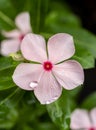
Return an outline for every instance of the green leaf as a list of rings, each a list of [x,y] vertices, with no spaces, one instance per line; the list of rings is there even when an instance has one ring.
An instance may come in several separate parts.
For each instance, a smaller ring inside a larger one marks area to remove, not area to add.
[[[41,121],[38,125],[38,130],[55,130],[59,129],[59,128],[55,126],[50,122],[45,122],[41,123]]]
[[[12,80],[10,80],[6,81],[0,82],[0,91],[3,90],[11,88],[15,86],[16,86],[13,82]]]
[[[52,27],[59,25],[60,26],[64,26],[75,27],[73,28],[77,27],[80,27],[81,26],[80,19],[73,14],[66,4],[61,5],[61,4],[57,2],[53,2],[51,5],[51,10],[48,15],[46,19],[46,26],[49,26],[49,24],[51,28]]]
[[[77,44],[81,46],[83,46],[81,47],[87,49],[96,59],[96,49],[95,51],[96,46],[95,41],[96,43],[96,36],[91,33],[90,32],[86,30],[81,28],[82,29],[77,30],[79,29],[72,29],[70,32],[70,34],[72,34],[74,38],[75,42],[75,44]]]
[[[2,91],[0,92],[3,98],[0,100],[0,106],[4,105],[5,104],[9,107],[11,108],[12,107],[16,106],[19,101],[20,101],[23,96],[25,92],[25,91],[19,88],[18,89],[16,85],[14,88],[14,89],[11,90],[11,89],[10,88],[11,92],[10,90],[10,94],[9,92],[5,97],[4,93],[5,95],[6,91]]]
[[[12,76],[15,68],[10,68],[8,69],[7,69],[0,71],[0,78],[1,76],[0,85],[0,90],[3,90],[8,89],[12,87],[16,86],[14,82],[13,84]]]
[[[80,27],[79,22],[80,21],[76,18],[77,17],[72,14],[66,13],[67,12],[63,13],[62,11],[56,11],[58,12],[54,11],[50,13],[46,20],[46,26],[50,24],[50,26],[54,27],[52,26],[59,24],[62,26],[65,25],[63,26],[68,26],[73,27],[74,25],[74,29],[76,27]]]
[[[0,11],[4,13],[5,14],[7,14],[5,15],[11,18],[14,19],[15,15],[16,15],[16,11],[11,2],[11,0],[0,0]],[[16,2],[19,3],[19,2],[20,1]]]
[[[0,129],[8,129],[12,128],[16,121],[18,117],[18,113],[15,108],[11,108],[11,109],[7,106],[6,105],[2,105],[1,107],[0,105]]]
[[[42,31],[44,27],[45,19],[48,7],[48,4],[49,0],[31,0],[33,1],[29,2],[33,4],[30,4],[31,8],[30,12],[31,14],[31,18],[32,28],[34,33],[38,33]]]
[[[14,60],[10,57],[0,57],[0,71],[14,67],[15,67],[21,62],[13,61]]]
[[[6,57],[2,57],[1,59],[0,57],[0,90],[3,90],[8,89],[12,87],[16,86],[12,79],[12,76],[16,66],[19,62],[16,62],[11,59],[13,58],[8,57],[10,58]]]
[[[76,50],[75,55],[71,58],[77,60],[82,66],[84,69],[93,68],[95,65],[95,61],[92,55],[93,54],[90,54],[88,50],[82,47],[81,45],[77,44],[75,46]]]
[[[2,12],[0,10],[0,29],[5,30],[10,30],[15,28],[16,27],[13,21],[6,15]]]
[[[66,94],[69,94],[65,92],[67,91],[63,91],[63,93],[61,97],[56,101],[48,105],[47,104],[47,109],[51,118],[52,118],[52,121],[57,125],[63,129],[61,130],[65,129],[63,130],[69,130],[70,124],[70,114],[74,105],[74,103],[71,99],[69,95]]]
[[[86,98],[81,105],[82,108],[89,109],[89,110],[93,108],[94,107],[96,107],[96,92],[93,93]]]
[[[21,88],[13,88],[15,89],[11,89],[13,90],[9,92],[9,93],[8,95],[8,91],[4,91],[0,92],[0,95],[3,97],[0,102],[0,130],[1,128],[6,129],[4,128],[8,129],[11,129],[15,124],[18,118],[18,111],[15,107],[19,101],[20,101],[23,96],[25,92],[26,91],[19,89]],[[5,94],[7,94],[7,95],[4,99]]]
[[[27,2],[31,1],[30,2],[32,1],[28,0],[19,0],[18,2],[15,0],[10,0],[10,2],[11,6],[15,9],[13,10],[16,11],[16,15],[19,14],[19,13],[24,11],[24,7],[26,6]]]

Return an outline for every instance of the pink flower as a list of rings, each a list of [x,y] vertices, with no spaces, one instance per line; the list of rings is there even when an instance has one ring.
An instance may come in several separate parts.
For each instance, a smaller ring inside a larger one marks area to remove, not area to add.
[[[18,28],[19,29],[13,30],[9,32],[2,31],[2,34],[9,39],[5,40],[4,39],[1,43],[1,54],[5,56],[7,56],[11,53],[15,53],[16,52],[20,49],[20,45],[21,41],[25,35],[26,34],[30,32],[31,32],[30,18],[29,13],[25,12],[22,13],[21,13],[16,17],[15,22],[15,23]]]
[[[83,109],[77,109],[72,113],[71,118],[71,125],[70,126],[72,130],[96,130],[96,108],[95,108],[91,110],[89,114],[88,111]]]
[[[54,101],[60,97],[62,90],[62,86],[66,89],[70,90],[82,84],[84,80],[84,77],[83,70],[80,64],[74,60],[68,60],[67,59],[74,55],[75,50],[73,42],[73,38],[71,35],[63,33],[59,33],[51,37],[48,41],[47,45],[47,47],[44,39],[42,36],[33,34],[27,34],[22,41],[21,46],[21,51],[26,60],[32,61],[39,62],[39,64],[31,63],[33,62],[27,63],[22,63],[17,66],[13,75],[13,79],[16,84],[23,89],[28,90],[34,90],[34,93],[37,98],[41,103],[42,104],[48,104]],[[67,61],[63,61],[66,60],[67,60]]]

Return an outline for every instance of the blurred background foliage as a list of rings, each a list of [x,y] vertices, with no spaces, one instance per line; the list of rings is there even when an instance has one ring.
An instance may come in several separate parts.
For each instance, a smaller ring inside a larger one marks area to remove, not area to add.
[[[80,97],[80,93],[82,90],[84,86],[81,86],[75,89],[70,91],[64,90],[63,91],[62,95],[59,100],[49,105],[40,105],[40,104],[34,96],[33,92],[27,92],[18,88],[13,82],[11,77],[13,72],[15,68],[20,62],[12,61],[14,60],[10,57],[4,57],[0,56],[0,130],[57,130],[69,130],[70,124],[70,115],[73,110],[78,107],[87,109],[91,110],[90,109],[96,106],[96,91],[90,95],[83,99]],[[4,30],[9,31],[15,28],[16,28],[16,26],[14,22],[15,17],[21,12],[28,11],[30,14],[33,33],[37,33],[43,35],[47,41],[49,37],[56,33],[61,33],[59,32],[68,33],[72,35],[73,35],[76,49],[76,52],[72,59],[75,59],[80,62],[84,69],[89,69],[94,68],[95,64],[96,52],[96,36],[89,31],[83,28],[82,25],[80,18],[75,15],[72,11],[68,4],[65,0],[57,1],[59,0],[0,0],[0,31]],[[0,33],[0,40],[4,39],[4,38]],[[86,88],[84,89],[87,89],[87,85]]]

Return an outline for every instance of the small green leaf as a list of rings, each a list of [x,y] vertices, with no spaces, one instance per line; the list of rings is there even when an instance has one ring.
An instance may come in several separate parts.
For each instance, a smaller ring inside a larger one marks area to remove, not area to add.
[[[71,99],[72,99],[72,97],[70,98],[70,97],[66,91],[63,91],[63,93],[61,97],[56,101],[48,105],[47,104],[47,109],[49,114],[52,119],[53,122],[60,127],[65,130],[69,130],[70,124],[70,114],[74,105],[74,103]]]
[[[16,27],[13,21],[6,15],[2,12],[0,10],[0,29],[5,30],[10,30],[15,28]]]
[[[75,55],[71,58],[77,60],[82,66],[84,69],[93,68],[95,65],[95,61],[93,55],[92,57],[92,53],[91,55],[90,53],[87,49],[83,48],[80,44],[76,44],[75,46],[76,50]]]
[[[49,0],[32,0],[31,3],[33,3],[29,5],[31,5],[30,15],[31,13],[31,18],[32,28],[34,33],[39,33],[43,30],[45,21],[46,13],[47,13],[48,5]]]
[[[16,88],[15,90],[8,95],[7,94],[7,98],[6,96],[2,101],[1,99],[0,106],[1,106],[5,104],[7,105],[5,106],[11,107],[9,108],[16,106],[19,101],[20,101],[23,96],[25,92],[25,91],[19,88]],[[4,94],[4,91],[3,92]]]
[[[11,108],[11,109],[7,106],[6,105],[2,105],[1,107],[0,105],[0,129],[9,129],[13,127],[18,117],[18,113],[15,108]]]
[[[74,15],[69,9],[69,8],[64,7],[66,8],[62,7],[62,6],[61,4],[59,8],[59,6],[54,7],[56,8],[55,11],[53,7],[57,4],[55,3],[51,5],[53,5],[52,8],[52,12],[51,10],[46,19],[46,26],[49,26],[49,24],[51,28],[52,27],[59,25],[59,26],[63,26],[67,27],[65,26],[71,27],[75,27],[73,28],[80,27],[81,24],[79,18]]]
[[[16,65],[17,65],[21,62],[12,61],[14,60],[10,57],[1,57],[0,60],[0,71],[4,70],[9,68],[16,67]]]
[[[18,118],[18,110],[15,108],[17,104],[21,99],[24,94],[25,91],[22,90],[18,88],[13,87],[15,88],[11,90],[12,89],[8,89],[10,90],[10,92],[6,91],[0,91],[0,95],[4,98],[0,99],[0,130],[1,128],[4,129],[11,129],[15,124]]]
[[[0,82],[0,91],[3,90],[11,88],[15,86],[17,86],[11,81],[13,80],[10,80],[6,81]]]
[[[16,86],[14,82],[13,84],[12,75],[14,71],[14,68],[10,68],[8,69],[7,69],[0,71],[0,75],[1,79],[0,82],[0,90],[3,90],[8,89],[12,87]]]
[[[16,13],[16,11],[11,2],[11,0],[0,0],[0,11],[1,11],[5,14],[7,14],[5,15],[13,19],[15,17]],[[19,3],[19,2],[18,1],[18,3]]]
[[[96,107],[96,92],[93,93],[86,98],[81,105],[82,108],[89,109],[93,109],[91,108]]]
[[[14,61],[9,57],[10,58],[6,57],[2,57],[1,59],[0,57],[0,90],[3,90],[8,89],[12,87],[16,86],[14,82],[13,84],[12,76],[16,66],[16,65],[19,63]]]
[[[29,0],[19,0],[18,2],[15,0],[10,0],[10,4],[14,9],[14,13],[15,11],[18,15],[19,13],[24,11],[24,6],[26,6],[26,2],[31,1]],[[7,0],[7,1],[8,1],[9,0]]]

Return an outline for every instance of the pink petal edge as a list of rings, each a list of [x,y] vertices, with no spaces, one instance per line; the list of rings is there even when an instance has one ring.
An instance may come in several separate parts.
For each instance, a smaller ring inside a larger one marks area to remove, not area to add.
[[[12,77],[14,82],[15,82],[16,85],[23,89],[28,90],[32,90],[36,88],[37,87],[36,82],[38,84],[39,81],[42,73],[42,66],[39,64],[34,64],[26,63],[22,63],[18,65],[15,70]]]
[[[32,32],[31,27],[30,20],[30,16],[28,12],[23,12],[21,13],[16,17],[15,22],[18,28],[25,34],[31,32]]]
[[[33,34],[29,33],[31,34],[27,34],[22,41],[21,46],[21,50],[24,57],[28,60],[39,62],[41,63],[47,60],[46,48],[46,44],[44,38],[43,37],[39,35]]]
[[[74,111],[73,112],[71,115],[71,122],[70,126],[72,130],[76,130],[85,129],[87,130],[87,128],[91,128],[91,124],[88,112],[85,110],[81,109],[77,109]]]
[[[63,62],[63,63],[55,65],[53,71],[54,75],[59,83],[66,89],[70,90],[75,88],[80,85],[83,84],[84,80],[84,74],[82,66],[76,61],[74,60],[70,60]]]
[[[49,104],[55,101],[60,97],[62,90],[61,86],[60,85],[56,80],[52,74],[51,72],[47,72],[45,71],[41,78],[40,82],[38,83],[38,87],[36,87],[36,89],[34,91],[35,95],[42,105],[43,104]]]
[[[90,111],[90,115],[93,126],[96,128],[96,107],[94,108]]]
[[[50,38],[48,41],[48,48],[49,60],[52,61],[54,62],[52,63],[58,63],[67,59],[73,56],[73,55],[75,51],[75,49],[73,41],[73,37],[70,35],[66,33],[60,33],[56,34],[51,37]]]
[[[0,52],[3,56],[7,56],[11,53],[15,53],[15,52],[19,51],[20,47],[20,41],[17,39],[12,39],[8,40],[3,40],[1,43],[1,52]]]
[[[8,31],[9,32],[3,31],[1,32],[3,36],[7,37],[8,38],[15,38],[16,39],[20,37],[21,33],[20,31],[15,29],[16,30]]]

